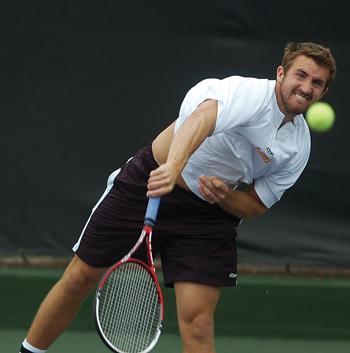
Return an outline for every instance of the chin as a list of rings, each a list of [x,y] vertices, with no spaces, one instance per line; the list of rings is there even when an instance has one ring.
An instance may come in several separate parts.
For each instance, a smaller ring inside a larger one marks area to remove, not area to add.
[[[299,104],[294,104],[289,106],[288,109],[290,112],[291,113],[296,115],[303,114],[304,114],[311,104],[311,102],[307,102],[309,103]]]
[[[288,108],[287,106],[287,113],[292,115],[296,115],[303,114],[306,112],[307,108],[306,106],[306,108],[289,106]]]

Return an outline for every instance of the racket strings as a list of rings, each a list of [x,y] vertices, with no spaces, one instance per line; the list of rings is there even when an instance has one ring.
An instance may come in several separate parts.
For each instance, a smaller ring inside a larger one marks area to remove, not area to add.
[[[157,337],[161,323],[161,309],[156,285],[152,277],[144,267],[136,263],[125,263],[116,269],[110,276],[99,293],[99,305],[98,309],[99,321],[102,331],[109,342],[120,352],[134,353],[143,352],[148,348]]]

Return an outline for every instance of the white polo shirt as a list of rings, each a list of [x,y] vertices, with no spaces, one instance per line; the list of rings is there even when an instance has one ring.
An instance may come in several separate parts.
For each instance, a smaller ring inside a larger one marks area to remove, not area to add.
[[[198,178],[202,175],[219,177],[230,185],[238,185],[243,182],[250,184],[254,181],[255,190],[264,204],[269,208],[280,199],[283,193],[294,184],[306,166],[310,153],[310,135],[308,127],[302,115],[295,116],[294,122],[289,122],[280,127],[284,116],[277,104],[275,93],[276,81],[264,79],[246,78],[238,76],[232,76],[222,80],[216,79],[207,79],[199,83],[188,92],[183,101],[175,127],[175,131],[197,107],[201,103],[207,99],[213,99],[218,101],[218,112],[215,130],[211,136],[206,138],[190,158],[181,175],[190,189],[199,197],[203,199],[198,188]]]

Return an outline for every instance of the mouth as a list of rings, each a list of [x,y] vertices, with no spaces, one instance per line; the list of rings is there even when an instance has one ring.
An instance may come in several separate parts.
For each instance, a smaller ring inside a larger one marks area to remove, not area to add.
[[[306,103],[310,101],[311,101],[311,97],[308,95],[303,94],[299,92],[298,92],[296,93],[295,94],[295,95],[299,101]]]

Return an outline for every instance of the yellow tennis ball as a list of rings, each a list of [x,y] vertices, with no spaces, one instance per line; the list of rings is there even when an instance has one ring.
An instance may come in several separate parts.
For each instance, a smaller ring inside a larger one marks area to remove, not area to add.
[[[326,132],[331,129],[334,123],[335,119],[335,114],[333,109],[328,103],[322,102],[316,102],[311,105],[308,109],[306,113],[306,120],[310,128],[314,131],[320,133]]]

